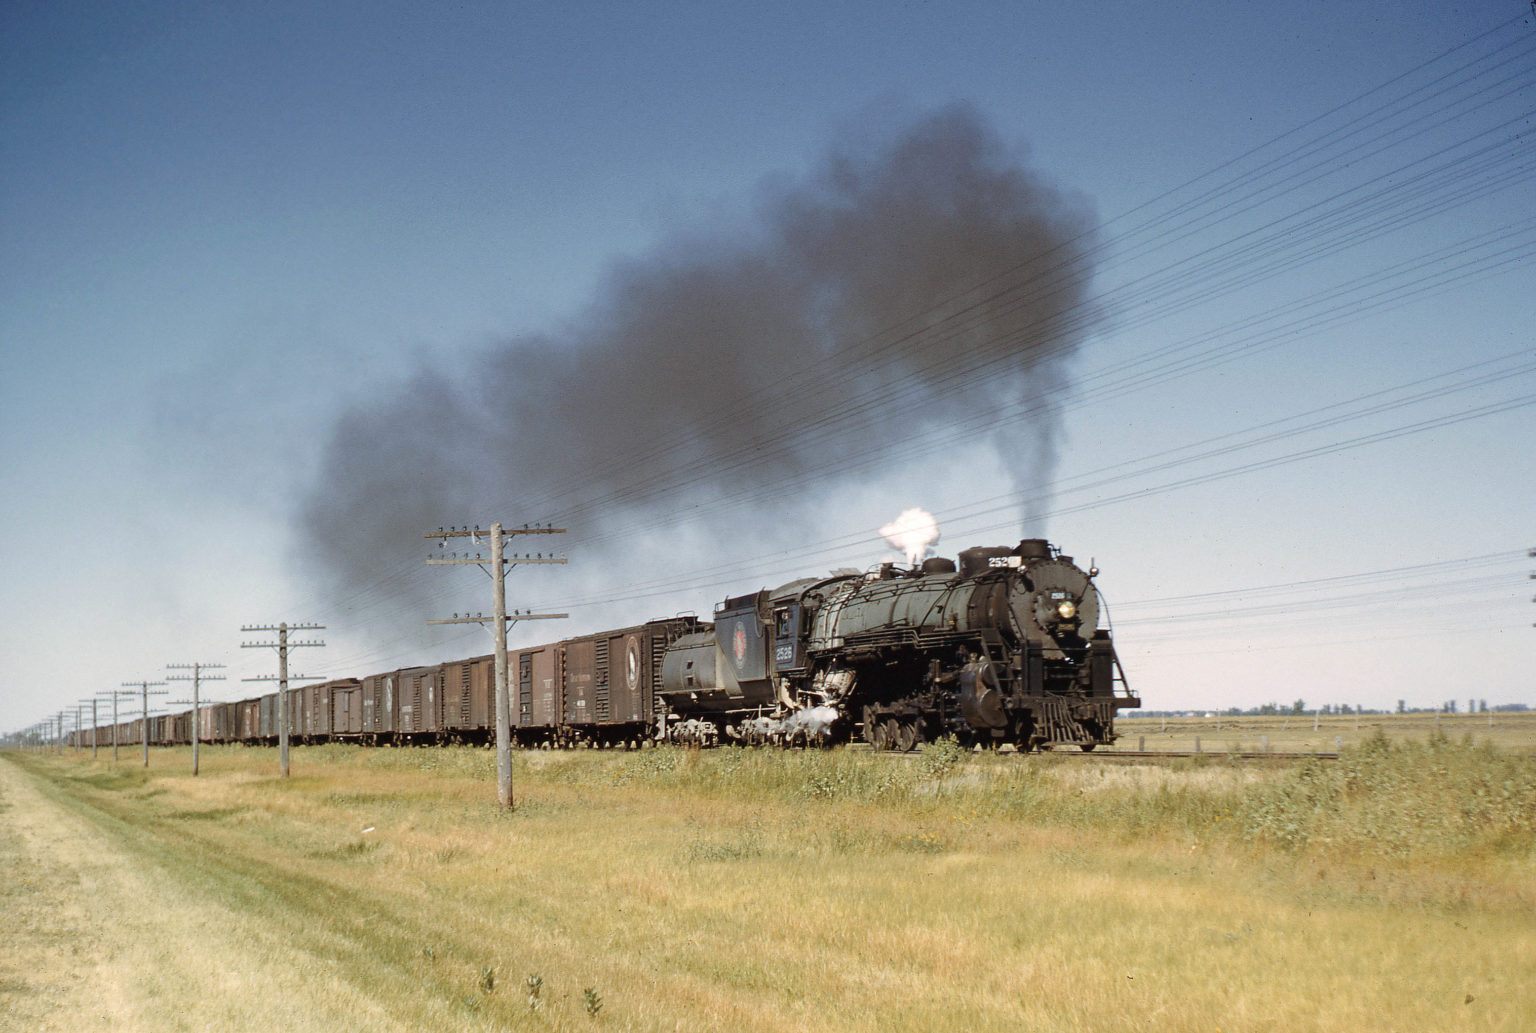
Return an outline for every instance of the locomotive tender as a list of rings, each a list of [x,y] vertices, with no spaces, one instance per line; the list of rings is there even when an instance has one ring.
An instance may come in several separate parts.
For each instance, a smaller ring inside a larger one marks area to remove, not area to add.
[[[869,573],[846,570],[723,601],[709,623],[687,615],[508,652],[512,736],[520,746],[637,746],[650,742],[827,745],[860,736],[876,749],[911,750],[920,742],[952,734],[965,744],[1012,744],[1022,751],[1069,744],[1086,750],[1113,741],[1116,711],[1141,705],[1127,687],[1107,629],[1100,629],[1096,569],[1083,570],[1043,539],[1027,539],[1015,547],[969,548],[956,561],[932,558],[911,569],[888,563]],[[290,688],[289,732],[295,742],[353,741],[369,744],[489,742],[494,732],[493,657],[478,657]],[[279,736],[276,692],[258,698],[204,706],[198,716],[198,736],[205,742],[273,743]],[[191,742],[191,711],[73,733],[78,742],[175,744]]]

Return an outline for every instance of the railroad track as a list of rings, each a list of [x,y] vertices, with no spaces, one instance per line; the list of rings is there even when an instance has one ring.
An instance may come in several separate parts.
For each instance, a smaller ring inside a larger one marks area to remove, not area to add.
[[[1063,750],[1046,752],[1039,754],[1024,754],[1020,756],[1055,757],[1113,761],[1157,760],[1202,757],[1221,759],[1274,761],[1295,760],[1307,758],[1323,760],[1337,760],[1341,755],[1335,751],[1292,752],[1286,751],[1162,751],[1100,750],[1089,752]]]
[[[1169,760],[1202,757],[1217,760],[1266,761],[1295,761],[1303,759],[1338,760],[1341,755],[1336,751],[1315,751],[1301,752],[1279,751],[1240,751],[1100,750],[1085,752],[1075,749],[1063,749],[1038,752],[1007,751],[996,755],[1036,759],[1100,762],[1128,762]],[[887,757],[915,758],[921,756],[921,746],[911,752],[884,751]],[[870,750],[866,744],[851,744],[854,749]]]

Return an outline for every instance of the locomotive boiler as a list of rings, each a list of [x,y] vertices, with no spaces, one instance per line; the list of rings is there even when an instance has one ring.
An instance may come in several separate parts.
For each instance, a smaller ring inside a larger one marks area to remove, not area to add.
[[[859,735],[877,749],[911,750],[920,742],[952,734],[965,744],[1012,744],[1022,751],[1067,744],[1086,750],[1113,741],[1116,712],[1141,705],[1126,685],[1108,629],[1099,627],[1100,605],[1093,567],[1085,571],[1044,539],[1026,539],[1014,547],[971,548],[954,560],[930,559],[911,569],[888,563],[869,573],[842,571],[727,600],[715,611],[713,628],[684,636],[667,649],[662,672],[662,738],[701,743],[725,740],[831,743]]]

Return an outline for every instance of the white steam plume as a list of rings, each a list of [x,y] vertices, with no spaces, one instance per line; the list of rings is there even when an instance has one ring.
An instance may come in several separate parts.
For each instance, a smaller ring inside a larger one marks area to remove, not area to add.
[[[879,529],[886,542],[901,550],[911,564],[915,565],[928,556],[941,537],[935,517],[922,508],[911,508],[902,512],[897,519]]]

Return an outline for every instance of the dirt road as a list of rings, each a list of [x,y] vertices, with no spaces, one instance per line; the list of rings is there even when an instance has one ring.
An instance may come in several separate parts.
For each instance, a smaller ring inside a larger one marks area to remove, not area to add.
[[[141,1033],[188,1030],[392,1030],[403,1028],[367,1002],[365,994],[330,975],[326,958],[285,949],[258,916],[234,912],[196,887],[175,886],[151,863],[113,838],[108,823],[97,824],[57,800],[46,784],[0,756],[0,1031],[131,1031]]]

